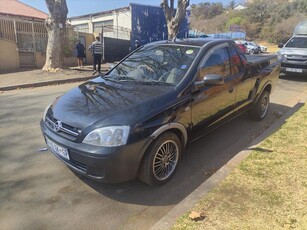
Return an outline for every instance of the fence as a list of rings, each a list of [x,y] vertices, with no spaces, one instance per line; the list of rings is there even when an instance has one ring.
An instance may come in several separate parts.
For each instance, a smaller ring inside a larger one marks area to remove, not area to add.
[[[40,60],[37,60],[36,53],[45,54],[47,46],[48,40],[48,36],[47,31],[45,25],[43,21],[34,21],[17,19],[13,19],[6,17],[0,17],[0,38],[10,41],[16,42],[18,51],[20,67],[34,67],[38,66],[38,62],[40,63],[44,61]],[[65,33],[66,40],[64,44],[70,44],[71,37],[72,38],[79,36],[74,32],[72,27],[67,27]],[[73,47],[70,48],[73,50]]]

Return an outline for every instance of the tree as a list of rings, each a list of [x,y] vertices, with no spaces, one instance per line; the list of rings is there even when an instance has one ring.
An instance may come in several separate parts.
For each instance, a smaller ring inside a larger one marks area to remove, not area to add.
[[[229,2],[229,7],[228,5],[229,9],[233,10],[235,8],[236,4],[235,0],[233,0]]]
[[[203,2],[205,3],[200,3],[196,5],[194,4],[191,5],[191,13],[192,17],[199,19],[210,19],[214,17],[223,13],[224,11],[222,3],[217,3]]]
[[[47,7],[49,11],[49,16],[46,20],[45,23],[48,34],[48,41],[46,53],[46,61],[43,70],[50,71],[55,71],[63,67],[63,46],[65,31],[65,27],[67,18],[68,10],[66,0],[45,0]]]
[[[177,8],[175,11],[174,6],[174,0],[169,0],[171,1],[166,0],[162,0],[161,6],[164,12],[167,24],[168,32],[168,39],[171,40],[175,38],[177,36],[179,28],[180,23],[185,17],[186,13],[186,9],[189,5],[190,4],[190,0],[178,0]]]

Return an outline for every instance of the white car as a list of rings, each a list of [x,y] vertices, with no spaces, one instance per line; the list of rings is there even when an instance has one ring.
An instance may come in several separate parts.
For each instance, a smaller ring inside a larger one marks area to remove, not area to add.
[[[267,52],[267,47],[262,45],[258,45],[260,46],[260,52],[263,52],[261,53],[266,52]]]
[[[236,40],[238,41],[234,41],[238,44],[244,44],[247,48],[247,53],[252,54],[258,54],[260,52],[260,48],[259,46],[252,42],[241,40]]]

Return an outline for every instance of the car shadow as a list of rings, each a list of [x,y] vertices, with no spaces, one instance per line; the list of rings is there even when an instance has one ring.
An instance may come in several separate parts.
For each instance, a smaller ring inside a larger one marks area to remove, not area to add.
[[[307,76],[300,75],[296,74],[280,74],[280,79],[293,81],[300,82],[307,82]]]
[[[282,125],[291,114],[286,113],[290,110],[290,107],[278,104],[271,103],[267,116],[261,122],[256,122],[249,119],[246,113],[236,118],[194,142],[189,144],[185,150],[184,155],[174,176],[169,182],[162,186],[154,187],[148,186],[137,180],[130,182],[118,184],[103,184],[86,178],[79,175],[78,176],[82,181],[102,195],[124,203],[131,203],[141,205],[153,206],[174,205],[179,203],[218,170],[241,151],[249,149],[256,139],[260,135],[278,120],[282,119],[281,122]],[[260,154],[264,152],[269,155],[272,150],[268,149],[264,150],[260,149]],[[268,137],[264,136],[259,142]],[[299,108],[295,108],[291,111],[295,111]],[[252,147],[255,150],[259,150],[256,147]],[[282,117],[280,113],[285,114]],[[276,110],[279,112],[277,116]]]

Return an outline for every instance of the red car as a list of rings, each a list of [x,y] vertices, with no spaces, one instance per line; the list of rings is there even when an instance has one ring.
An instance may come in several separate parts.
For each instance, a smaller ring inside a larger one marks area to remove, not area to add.
[[[247,53],[247,49],[245,45],[243,44],[236,44],[241,50],[245,55]]]

